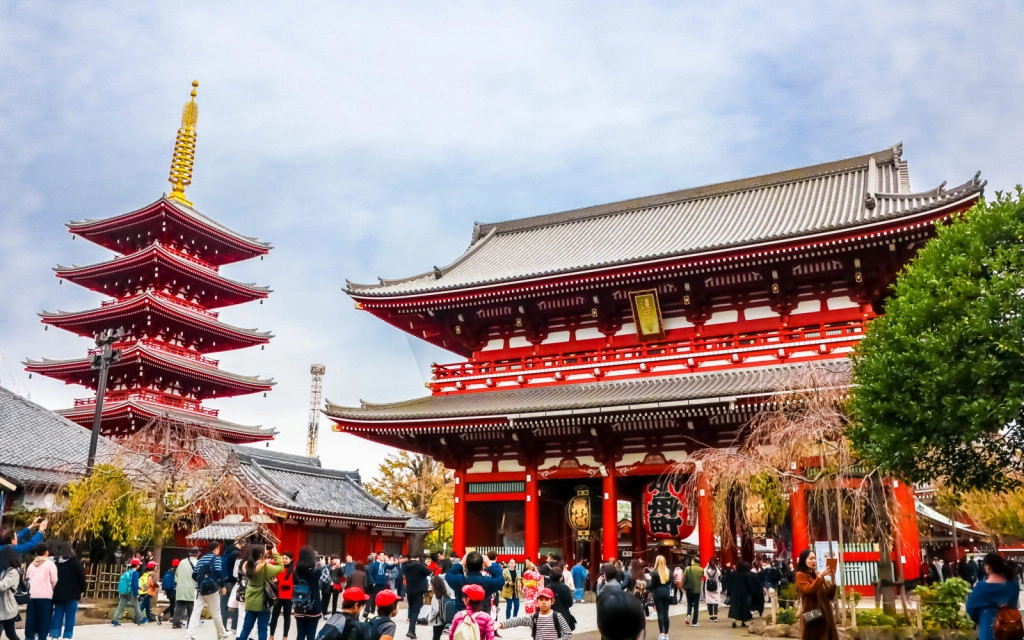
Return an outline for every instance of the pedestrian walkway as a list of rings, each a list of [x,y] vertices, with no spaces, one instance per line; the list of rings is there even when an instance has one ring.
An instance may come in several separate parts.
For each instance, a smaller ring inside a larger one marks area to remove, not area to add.
[[[128,623],[119,628],[114,628],[109,624],[83,625],[76,627],[74,635],[77,640],[116,640],[120,638],[127,640],[183,640],[186,631],[173,629],[167,624],[162,625],[150,624],[141,627]],[[732,629],[727,618],[716,624],[702,620],[701,626],[695,629],[684,625],[685,605],[677,605],[670,608],[671,624],[670,636],[673,640],[690,638],[704,640],[737,640],[748,636],[745,629]],[[592,603],[575,604],[572,611],[578,622],[574,637],[580,640],[599,640],[596,624],[596,605]],[[526,627],[501,631],[501,640],[530,640],[530,632]],[[211,621],[205,621],[197,635],[198,640],[216,640],[216,634]],[[396,640],[404,640],[407,627],[404,623],[406,611],[402,608],[396,618],[400,622]],[[656,638],[658,634],[656,619],[649,619],[648,624],[647,638]],[[419,640],[427,640],[431,637],[429,627],[420,626],[417,633]],[[295,632],[294,627],[290,633],[294,639]],[[252,640],[256,640],[256,635],[253,631]],[[278,636],[282,633],[279,627]]]

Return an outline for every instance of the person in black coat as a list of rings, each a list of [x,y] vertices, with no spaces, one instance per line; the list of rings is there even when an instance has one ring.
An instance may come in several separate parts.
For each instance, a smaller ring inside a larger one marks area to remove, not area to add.
[[[86,576],[82,563],[76,556],[69,542],[62,541],[51,541],[51,556],[57,557],[56,562],[58,581],[53,590],[52,602],[53,606],[53,614],[51,626],[51,631],[54,637],[59,637],[63,631],[63,637],[71,637],[74,629],[79,602],[87,587]]]
[[[753,620],[753,611],[763,611],[764,605],[764,591],[758,576],[752,572],[750,564],[746,562],[740,562],[735,573],[731,579],[729,595],[730,601],[729,618],[733,619],[733,628],[738,621],[744,628],[749,620]]]
[[[403,565],[403,573],[406,583],[406,590],[409,607],[408,611],[409,621],[409,630],[406,637],[416,639],[416,627],[420,611],[423,606],[423,600],[428,584],[428,580],[432,575],[432,571],[418,558],[414,558]]]
[[[556,566],[550,569],[550,588],[553,592],[555,597],[551,607],[553,611],[557,611],[566,621],[571,629],[575,630],[576,620],[569,609],[574,605],[574,599],[572,591],[564,582],[563,575],[563,568]]]

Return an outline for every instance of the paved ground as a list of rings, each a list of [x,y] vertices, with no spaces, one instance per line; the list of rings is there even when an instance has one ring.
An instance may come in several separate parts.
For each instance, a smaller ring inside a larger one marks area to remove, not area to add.
[[[122,639],[182,640],[185,636],[185,631],[171,629],[169,625],[148,624],[142,627],[127,623],[116,629],[108,624],[89,624],[77,626],[73,637],[79,640],[109,640]],[[749,636],[742,630],[733,630],[727,619],[716,624],[702,620],[701,626],[695,629],[684,625],[685,605],[676,605],[670,610],[671,620],[670,634],[673,639],[736,640]],[[573,613],[578,622],[574,638],[581,640],[599,640],[600,636],[596,629],[596,606],[585,603],[573,606]],[[529,640],[530,635],[527,629],[517,628],[501,632],[503,640]],[[198,640],[216,640],[215,630],[211,621],[205,621],[198,634]],[[647,637],[653,640],[659,635],[656,620],[648,620]],[[419,640],[430,640],[430,629],[421,625],[418,629]],[[397,640],[404,640],[406,627],[400,624]],[[404,610],[400,610],[398,619],[404,621]],[[283,631],[278,628],[278,639]],[[292,629],[291,634],[293,639],[296,631]],[[254,632],[251,637],[256,640]]]

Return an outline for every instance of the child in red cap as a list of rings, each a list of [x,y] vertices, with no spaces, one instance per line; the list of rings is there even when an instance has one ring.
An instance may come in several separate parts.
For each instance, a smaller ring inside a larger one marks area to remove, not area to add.
[[[376,608],[377,616],[367,623],[376,627],[376,637],[380,640],[393,640],[396,632],[397,627],[392,618],[396,614],[400,599],[398,595],[395,591],[389,589],[385,589],[378,592],[375,597],[374,602]]]
[[[537,611],[531,614],[508,619],[498,624],[500,629],[522,626],[531,627],[531,637],[535,640],[572,640],[572,630],[566,618],[561,614],[553,610],[554,594],[550,588],[542,588],[536,594]]]
[[[494,621],[488,613],[483,613],[483,609],[486,592],[484,588],[477,584],[464,585],[462,590],[465,609],[457,613],[452,622],[449,634],[449,640],[494,640],[495,634]]]

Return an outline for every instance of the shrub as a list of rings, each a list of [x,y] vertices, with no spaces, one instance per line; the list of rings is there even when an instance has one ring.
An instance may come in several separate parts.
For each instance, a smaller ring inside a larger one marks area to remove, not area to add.
[[[933,586],[918,586],[913,592],[921,598],[924,624],[928,629],[957,629],[971,626],[969,621],[960,614],[961,606],[965,603],[970,590],[970,584],[959,578],[952,578]]]
[[[777,624],[783,624],[792,625],[796,623],[797,619],[796,611],[793,607],[779,610],[776,618]]]

